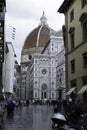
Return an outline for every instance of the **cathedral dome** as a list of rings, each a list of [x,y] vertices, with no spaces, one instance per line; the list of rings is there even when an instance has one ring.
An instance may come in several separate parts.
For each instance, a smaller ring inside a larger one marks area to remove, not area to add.
[[[45,16],[44,11],[43,14],[40,20],[41,21],[40,25],[31,32],[27,37],[25,41],[24,45],[22,49],[22,55],[25,49],[26,50],[30,50],[32,48],[41,48],[39,49],[40,51],[39,52],[43,51],[42,50],[46,45],[50,39],[50,33],[51,27],[50,29],[47,23],[47,18]],[[32,49],[35,50],[37,49]]]
[[[38,46],[39,47],[44,47],[49,40],[50,38],[49,32],[50,32],[49,28],[46,26],[41,27],[43,26],[41,26],[39,26],[33,30],[27,37],[24,44],[23,49],[26,49]]]

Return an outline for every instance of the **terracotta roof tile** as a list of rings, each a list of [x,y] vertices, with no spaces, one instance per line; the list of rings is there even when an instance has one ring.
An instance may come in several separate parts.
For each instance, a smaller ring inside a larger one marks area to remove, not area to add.
[[[26,49],[36,47],[37,42],[37,38],[39,30],[41,26],[39,26],[33,30],[27,37],[24,44],[23,49]],[[39,47],[44,47],[46,45],[50,38],[50,30],[48,26],[43,26],[40,32],[39,38],[38,42],[39,40]]]

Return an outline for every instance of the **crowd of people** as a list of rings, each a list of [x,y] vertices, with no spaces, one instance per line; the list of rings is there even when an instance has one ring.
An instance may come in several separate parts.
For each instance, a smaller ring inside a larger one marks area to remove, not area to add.
[[[73,101],[70,97],[67,101],[65,98],[62,102],[60,101],[58,101],[54,108],[54,113],[61,113],[65,116],[68,123],[69,124],[71,125],[72,123],[74,127],[74,125],[78,125],[76,126],[80,125],[85,124],[83,125],[87,126],[87,106],[80,102],[82,101],[79,99],[75,101],[77,102],[73,102]],[[85,119],[84,117],[85,115]],[[62,103],[59,103],[60,102]]]
[[[9,118],[13,117],[15,109],[16,110],[21,110],[22,106],[24,106],[28,107],[29,105],[29,100],[28,100],[14,99],[10,97],[9,98],[5,98],[1,97],[0,100],[0,130],[2,127],[4,122],[4,118],[6,117]]]
[[[44,105],[53,106],[54,112],[55,113],[59,112],[63,112],[63,114],[68,115],[73,115],[74,119],[78,120],[76,119],[80,117],[78,116],[83,113],[87,113],[87,107],[84,107],[80,101],[81,100],[77,100],[74,104],[71,98],[67,99],[59,100],[61,99],[53,100],[45,100],[47,99],[43,100],[23,100],[17,99],[5,98],[7,99],[2,98],[0,101],[0,116],[3,121],[4,110],[5,111],[7,112],[7,115],[13,114],[15,109],[22,108],[22,106],[26,106],[29,107],[29,104],[36,105]]]
[[[7,115],[8,116],[13,114],[15,109],[22,108],[22,106],[27,106],[28,108],[29,104],[29,100],[23,100],[17,99],[5,98],[7,99],[1,98],[0,103],[0,123],[3,119],[4,114],[6,111]]]

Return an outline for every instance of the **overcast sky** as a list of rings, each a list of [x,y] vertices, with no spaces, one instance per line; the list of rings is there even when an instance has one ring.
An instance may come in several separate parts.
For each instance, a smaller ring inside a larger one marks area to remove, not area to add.
[[[46,18],[47,16],[47,22],[50,27],[56,31],[62,29],[62,25],[64,24],[64,16],[63,14],[59,14],[57,11],[64,0],[6,0],[6,17],[5,15],[6,21],[5,20],[6,26],[6,40],[8,41],[12,41],[14,46],[15,52],[17,56],[18,63],[20,63],[21,51],[22,48],[26,38],[32,30],[36,28],[40,23],[40,19],[43,13],[44,10],[45,14]],[[16,39],[12,40],[12,28],[16,28],[15,34],[15,38]]]

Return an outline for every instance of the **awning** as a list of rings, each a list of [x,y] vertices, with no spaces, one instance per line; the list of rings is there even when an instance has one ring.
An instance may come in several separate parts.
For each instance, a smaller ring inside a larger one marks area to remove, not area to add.
[[[82,87],[77,94],[83,94],[87,89],[87,85],[86,85]]]
[[[77,87],[74,87],[70,89],[66,94],[66,95],[70,95],[75,89]]]

